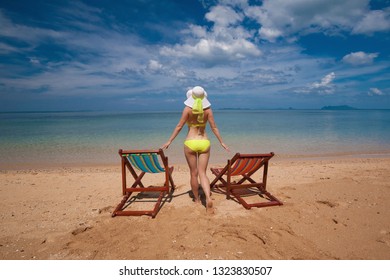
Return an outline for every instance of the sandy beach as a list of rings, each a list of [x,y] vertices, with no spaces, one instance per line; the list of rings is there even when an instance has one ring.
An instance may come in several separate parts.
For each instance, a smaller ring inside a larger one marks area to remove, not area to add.
[[[390,259],[390,173],[390,158],[332,157],[334,158],[274,159],[269,163],[268,190],[284,202],[283,206],[247,210],[233,200],[227,200],[224,195],[216,192],[212,194],[216,211],[215,215],[207,215],[204,207],[191,202],[188,169],[185,165],[174,165],[173,178],[177,187],[172,198],[165,201],[155,220],[147,216],[135,217],[111,217],[112,211],[122,198],[120,166],[95,166],[9,170],[0,170],[0,192],[2,200],[0,207],[1,230],[0,235],[0,258],[4,260],[53,259],[133,259],[145,260],[158,259],[200,259],[204,260],[223,259],[270,259],[274,260],[307,259],[344,259],[362,260]],[[163,181],[160,177],[146,177],[146,182],[157,184]]]

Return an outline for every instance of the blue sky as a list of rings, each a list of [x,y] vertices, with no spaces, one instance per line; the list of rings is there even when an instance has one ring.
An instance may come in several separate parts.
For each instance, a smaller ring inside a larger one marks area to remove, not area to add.
[[[53,110],[181,110],[187,88],[201,84],[206,90],[215,109],[237,107],[244,108],[320,108],[327,105],[347,105],[366,109],[381,108],[390,109],[390,0],[275,0],[259,1],[237,0],[126,0],[108,1],[98,0],[70,1],[62,0],[46,1],[40,0],[26,1],[0,0],[0,111]]]

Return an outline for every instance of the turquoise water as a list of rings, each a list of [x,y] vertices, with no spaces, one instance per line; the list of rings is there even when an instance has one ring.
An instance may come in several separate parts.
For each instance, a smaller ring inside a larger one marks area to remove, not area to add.
[[[168,138],[180,118],[181,112],[148,113],[100,112],[49,112],[45,113],[0,113],[0,168],[23,166],[56,166],[78,164],[115,164],[119,162],[117,149],[134,149],[159,148]],[[309,110],[261,110],[259,111],[215,111],[214,116],[224,140],[231,148],[231,153],[226,153],[219,145],[212,132],[208,129],[212,144],[212,155],[211,162],[223,162],[235,152],[247,153],[268,152],[272,151],[281,157],[308,156],[322,156],[344,154],[350,155],[361,154],[390,153],[390,110],[363,110],[341,111]],[[185,163],[182,153],[183,143],[187,128],[184,129],[166,152],[172,163]]]

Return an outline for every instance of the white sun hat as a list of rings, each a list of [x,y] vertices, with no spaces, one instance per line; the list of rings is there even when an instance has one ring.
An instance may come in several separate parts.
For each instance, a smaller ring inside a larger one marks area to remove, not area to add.
[[[186,96],[187,96],[187,100],[183,103],[187,106],[193,108],[193,106],[195,102],[195,98],[199,98],[203,101],[202,102],[203,109],[209,108],[211,105],[207,98],[207,93],[203,88],[199,86],[195,86],[195,87],[187,91]]]

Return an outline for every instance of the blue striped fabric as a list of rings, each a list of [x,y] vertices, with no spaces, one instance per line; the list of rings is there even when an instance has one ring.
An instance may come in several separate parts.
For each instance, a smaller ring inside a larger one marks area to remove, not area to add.
[[[132,165],[138,169],[144,172],[151,173],[158,173],[166,171],[164,170],[166,169],[162,168],[159,162],[158,158],[156,154],[129,154],[131,155],[126,155],[127,158]]]

